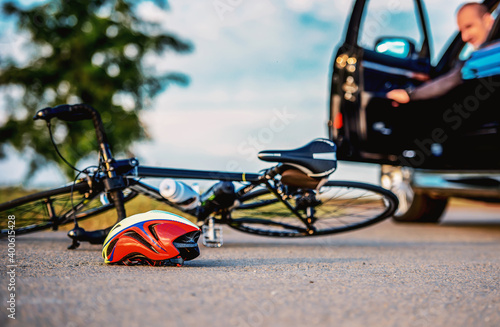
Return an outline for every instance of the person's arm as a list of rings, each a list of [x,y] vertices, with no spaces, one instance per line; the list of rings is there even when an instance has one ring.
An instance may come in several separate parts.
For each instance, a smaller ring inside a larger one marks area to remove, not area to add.
[[[462,83],[461,69],[464,64],[459,64],[454,67],[451,71],[444,75],[420,86],[411,91],[409,95],[411,101],[420,100],[424,100],[438,97],[443,95],[450,91],[454,88]]]
[[[462,83],[461,70],[463,63],[455,66],[451,71],[444,75],[420,86],[410,91],[402,89],[396,89],[387,93],[387,98],[400,103],[408,103],[409,101],[424,100],[438,97],[443,95]]]

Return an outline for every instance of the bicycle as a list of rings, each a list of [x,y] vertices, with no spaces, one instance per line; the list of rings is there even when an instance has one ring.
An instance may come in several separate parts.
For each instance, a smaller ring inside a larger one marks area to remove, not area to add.
[[[79,226],[78,222],[109,210],[116,210],[117,222],[126,217],[124,204],[141,194],[175,208],[195,218],[203,229],[203,241],[205,245],[218,247],[222,245],[222,230],[218,224],[223,224],[240,231],[258,235],[280,237],[300,237],[326,235],[354,230],[374,224],[394,214],[398,206],[397,197],[390,191],[378,186],[359,182],[327,180],[337,167],[335,143],[326,139],[317,139],[298,149],[283,151],[262,151],[258,155],[261,160],[276,163],[273,167],[257,173],[207,171],[142,166],[136,158],[117,160],[113,157],[99,113],[88,104],[64,105],[39,110],[33,120],[45,120],[49,129],[49,134],[56,151],[66,163],[70,165],[58,151],[51,132],[51,119],[55,118],[69,121],[92,120],[99,145],[99,158],[97,166],[80,170],[74,182],[60,187],[29,195],[0,204],[1,236],[5,237],[13,231],[18,235],[49,229],[57,230],[59,226],[74,222],[74,228],[67,233],[73,241],[69,249],[76,249],[82,241],[98,244],[102,243],[111,227],[94,231],[86,231]],[[141,178],[160,178],[211,180],[218,181],[195,204],[175,203],[162,196],[159,189],[144,183]],[[242,184],[237,190],[234,183]],[[13,225],[11,217],[16,217]]]

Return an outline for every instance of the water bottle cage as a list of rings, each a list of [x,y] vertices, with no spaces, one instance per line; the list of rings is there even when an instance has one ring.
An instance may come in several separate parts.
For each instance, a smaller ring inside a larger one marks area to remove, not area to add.
[[[190,198],[182,202],[175,203],[178,205],[182,206],[191,204],[198,199],[195,197],[191,197],[193,198]]]

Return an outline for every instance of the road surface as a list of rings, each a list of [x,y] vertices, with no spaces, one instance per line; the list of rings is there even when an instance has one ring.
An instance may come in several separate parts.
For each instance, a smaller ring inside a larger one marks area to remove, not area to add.
[[[218,249],[201,247],[201,256],[182,267],[132,267],[103,265],[100,246],[84,244],[76,251],[65,250],[70,241],[62,232],[39,233],[16,239],[15,292],[15,320],[8,318],[10,293],[8,288],[13,279],[9,275],[7,242],[1,241],[0,326],[233,326],[369,326],[500,326],[500,206],[453,204],[440,225],[406,225],[386,221],[375,226],[341,235],[307,239],[275,239],[244,234],[225,228],[223,247]]]

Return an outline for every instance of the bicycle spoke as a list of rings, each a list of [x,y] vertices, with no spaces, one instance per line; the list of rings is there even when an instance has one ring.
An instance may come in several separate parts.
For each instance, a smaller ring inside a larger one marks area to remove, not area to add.
[[[301,192],[300,189],[294,196],[296,207],[301,214],[308,213],[314,229],[311,233],[304,224],[287,209],[280,211],[270,205],[258,205],[262,199],[275,197],[271,194],[261,192],[251,199],[247,201],[254,210],[242,210],[246,216],[253,218],[247,220],[240,226],[235,228],[248,232],[262,235],[277,236],[304,236],[330,234],[360,228],[372,224],[385,218],[392,214],[397,206],[397,199],[393,194],[377,186],[355,182],[332,181],[325,184],[318,192],[313,190]],[[261,222],[265,219],[269,222]],[[236,215],[239,210],[235,210]]]

